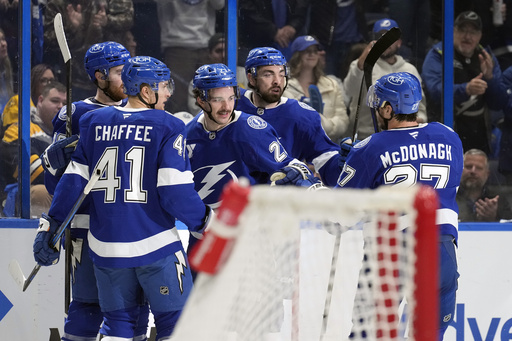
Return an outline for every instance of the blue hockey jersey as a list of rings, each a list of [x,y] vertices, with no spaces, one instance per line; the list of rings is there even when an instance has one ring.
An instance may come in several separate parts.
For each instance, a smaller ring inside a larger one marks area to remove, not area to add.
[[[281,138],[281,143],[288,152],[290,156],[314,165],[315,169],[320,175],[324,183],[328,186],[335,186],[340,172],[338,164],[340,147],[329,139],[321,125],[321,121],[318,113],[312,108],[306,104],[293,99],[282,97],[280,101],[276,107],[267,109],[255,106],[251,101],[252,91],[241,89],[242,93],[241,97],[238,101],[236,109],[250,114],[259,116],[272,125]]]
[[[345,165],[338,182],[339,187],[364,188],[374,189],[382,185],[393,185],[409,187],[417,183],[426,184],[436,189],[440,200],[440,208],[437,212],[437,222],[440,226],[441,234],[448,234],[458,238],[458,207],[456,201],[456,194],[460,181],[463,168],[463,152],[461,140],[451,128],[436,122],[426,124],[421,124],[417,127],[411,128],[392,129],[372,135],[354,146],[347,158]]]
[[[91,199],[89,241],[92,259],[98,266],[119,268],[140,266],[152,263],[182,248],[175,224],[175,217],[185,223],[191,231],[201,232],[203,218],[205,214],[205,207],[194,188],[193,177],[185,146],[186,134],[184,123],[163,110],[106,107],[84,114],[80,120],[80,138],[70,164],[58,184],[49,214],[58,221],[63,221],[95,169],[100,169],[103,173],[89,195]]]
[[[79,119],[86,113],[101,108],[108,107],[108,106],[97,101],[93,96],[84,100],[71,103],[72,125],[72,134],[79,134]],[[82,204],[77,212],[75,222],[71,224],[72,230],[71,238],[86,238],[88,230],[88,221],[89,203],[90,199],[87,197]],[[53,119],[53,143],[66,137],[67,106],[63,106],[58,113]],[[51,174],[50,172],[45,172],[44,176],[45,180],[45,186],[49,193],[53,195],[58,182],[61,178]],[[120,106],[125,106],[128,99],[124,99],[120,102]]]
[[[205,129],[204,116],[202,112],[187,124],[187,145],[196,189],[204,203],[216,209],[219,205],[219,197],[225,185],[232,179],[236,180],[241,177],[245,177],[250,180],[251,185],[268,183],[271,174],[291,163],[300,161],[290,157],[281,144],[276,132],[266,121],[257,116],[250,115],[235,110],[234,119],[227,125],[214,133]]]

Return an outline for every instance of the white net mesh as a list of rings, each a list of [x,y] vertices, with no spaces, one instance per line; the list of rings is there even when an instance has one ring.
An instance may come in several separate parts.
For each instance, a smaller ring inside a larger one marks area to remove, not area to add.
[[[413,205],[417,189],[402,190],[388,187],[374,191],[362,190],[335,190],[308,192],[299,188],[277,188],[257,186],[251,189],[249,203],[240,217],[239,234],[231,254],[223,268],[214,275],[200,274],[173,336],[172,340],[220,340],[224,341],[299,340],[347,340],[352,332],[351,339],[375,339],[390,340],[407,332],[399,317],[411,314],[399,312],[399,303],[405,294],[408,298],[408,308],[413,304],[414,248],[414,223],[416,215]]]

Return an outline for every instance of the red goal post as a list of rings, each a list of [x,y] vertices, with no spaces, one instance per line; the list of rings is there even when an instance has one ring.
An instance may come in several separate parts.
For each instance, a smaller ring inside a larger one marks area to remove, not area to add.
[[[435,212],[438,206],[436,191],[428,187],[401,188],[384,186],[376,190],[337,189],[312,192],[298,187],[241,186],[233,181],[225,190],[222,203],[211,229],[190,255],[190,262],[194,268],[205,271],[199,275],[173,336],[173,340],[220,340],[224,341],[279,340],[343,340],[347,339],[360,340],[397,340],[406,336],[410,340],[422,341],[437,340],[438,306],[438,230],[435,224]]]

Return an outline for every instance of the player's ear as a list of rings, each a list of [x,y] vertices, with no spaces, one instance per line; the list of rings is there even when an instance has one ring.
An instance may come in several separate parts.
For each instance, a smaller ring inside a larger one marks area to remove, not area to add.
[[[95,77],[97,82],[106,80],[106,76],[101,72],[100,71],[96,71],[95,73]]]
[[[386,102],[386,103],[383,108],[384,113],[383,117],[387,119],[391,119],[393,111],[393,108],[389,102]]]

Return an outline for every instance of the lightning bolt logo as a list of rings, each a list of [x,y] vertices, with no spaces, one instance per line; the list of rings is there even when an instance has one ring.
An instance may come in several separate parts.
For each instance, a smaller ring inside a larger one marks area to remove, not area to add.
[[[216,190],[212,189],[220,180],[226,176],[226,174],[221,174],[236,161],[232,161],[221,164],[213,166],[209,166],[198,169],[193,173],[195,173],[206,168],[211,168],[201,182],[201,183],[206,184],[197,192],[202,200],[206,198],[210,194]]]
[[[78,264],[81,264],[83,240],[82,238],[77,238],[74,240],[72,240],[71,256],[72,278],[72,282],[75,283],[76,281],[75,272],[77,268]]]
[[[187,268],[185,258],[182,251],[181,250],[175,253],[175,255],[177,262],[175,262],[175,263],[177,274],[177,278],[179,283],[180,289],[181,294],[183,294],[183,277],[185,274],[184,268]]]

